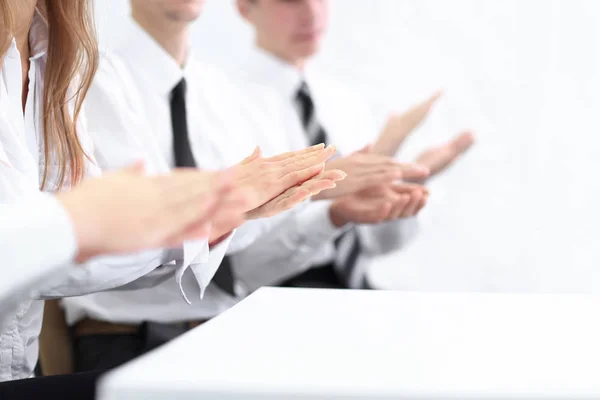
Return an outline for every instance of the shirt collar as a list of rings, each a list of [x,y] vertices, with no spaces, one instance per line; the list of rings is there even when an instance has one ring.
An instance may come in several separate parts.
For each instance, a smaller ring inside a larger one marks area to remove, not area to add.
[[[169,94],[176,85],[180,82],[182,78],[187,77],[191,58],[191,52],[188,52],[188,61],[182,69],[169,53],[147,32],[135,21],[131,20],[129,31],[124,43],[119,48],[117,52],[131,64],[135,67],[136,71],[143,79],[145,85],[152,87],[161,95]]]
[[[305,73],[300,71],[292,65],[268,52],[258,47],[254,47],[249,58],[249,62],[250,78],[260,84],[267,85],[274,88],[286,98],[294,99],[301,84],[306,78],[310,71],[309,66]]]

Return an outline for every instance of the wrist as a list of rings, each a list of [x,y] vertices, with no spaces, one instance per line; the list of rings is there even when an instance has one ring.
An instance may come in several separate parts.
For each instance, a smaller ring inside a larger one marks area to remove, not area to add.
[[[81,207],[81,202],[73,199],[71,194],[59,194],[57,198],[69,216],[77,245],[75,260],[78,263],[82,263],[93,257],[102,253],[103,247],[103,236],[99,225],[100,221],[94,221],[91,214]]]
[[[213,248],[212,247],[216,246],[225,240],[231,233],[231,231],[228,232],[214,239],[209,239],[209,247]]]

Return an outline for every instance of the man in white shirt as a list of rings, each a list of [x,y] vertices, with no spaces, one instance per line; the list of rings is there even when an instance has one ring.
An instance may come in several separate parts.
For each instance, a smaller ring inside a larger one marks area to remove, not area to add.
[[[241,15],[254,27],[256,47],[246,59],[242,72],[251,92],[260,104],[267,109],[274,107],[272,99],[261,99],[254,88],[267,86],[272,89],[282,110],[286,134],[275,137],[264,137],[264,141],[280,144],[279,149],[293,149],[302,147],[311,140],[312,132],[316,131],[329,142],[336,144],[340,153],[351,156],[337,158],[328,163],[329,167],[342,168],[348,172],[349,179],[329,193],[323,193],[322,198],[332,198],[340,187],[353,186],[352,178],[356,163],[356,152],[371,143],[370,153],[394,156],[409,133],[419,125],[439,97],[438,93],[404,113],[392,115],[379,133],[366,102],[346,87],[324,76],[311,67],[310,60],[317,52],[328,21],[328,0],[238,0],[237,5]],[[399,248],[415,235],[418,228],[415,219],[376,226],[357,225],[352,230],[357,237],[350,239],[351,234],[345,234],[338,251],[353,246],[347,242],[355,241],[363,250],[356,255],[359,265],[344,283],[352,287],[360,287],[364,282],[364,273],[377,255]],[[473,134],[464,132],[446,144],[423,152],[416,161],[429,169],[432,176],[441,172],[473,144]],[[379,222],[375,220],[361,220],[356,213],[344,213],[345,218],[340,218],[336,209],[342,201],[336,200],[331,205],[330,211],[331,221],[335,226]],[[313,281],[327,278],[315,276],[315,268],[289,281],[283,285],[302,286]],[[408,206],[409,211],[406,215],[415,215],[420,208],[420,198],[413,196]],[[312,116],[307,124],[307,108]],[[360,200],[367,202],[365,195]]]
[[[173,105],[180,82],[185,81],[186,120],[192,156],[201,168],[221,168],[235,164],[252,151],[260,134],[277,135],[280,128],[275,117],[269,118],[219,71],[209,66],[195,62],[189,53],[188,25],[200,14],[202,1],[179,3],[168,1],[151,2],[132,0],[133,21],[125,42],[104,60],[86,101],[89,124],[95,141],[97,158],[103,168],[113,168],[128,162],[132,157],[143,158],[151,169],[168,169],[177,161],[176,122],[173,118]],[[68,321],[74,326],[76,370],[108,368],[130,359],[229,308],[249,291],[243,279],[230,279],[231,286],[221,285],[217,278],[224,269],[230,277],[265,260],[261,255],[246,263],[246,247],[269,228],[266,224],[251,222],[239,228],[229,247],[229,252],[238,254],[236,263],[226,258],[215,276],[215,285],[208,286],[201,302],[195,301],[192,307],[182,304],[173,278],[168,278],[156,288],[96,294],[84,297],[65,300]],[[255,250],[270,257],[269,268],[284,271],[290,265],[308,268],[313,248],[337,233],[337,228],[326,227],[324,235],[317,230],[306,231],[309,235],[310,246],[284,246],[280,252],[277,245]],[[363,176],[389,181],[403,177],[425,177],[427,172],[422,168],[399,164],[384,156],[365,156],[371,163]],[[185,293],[199,293],[192,270],[178,280],[183,285]],[[275,154],[286,150],[271,146],[261,142],[263,152]],[[296,252],[295,260],[281,267],[280,257],[292,256]],[[407,205],[400,204],[393,212],[400,214]],[[270,224],[289,219],[285,215],[272,220]],[[321,218],[320,206],[313,216]],[[292,224],[298,219],[291,216]],[[296,230],[299,239],[305,240]]]

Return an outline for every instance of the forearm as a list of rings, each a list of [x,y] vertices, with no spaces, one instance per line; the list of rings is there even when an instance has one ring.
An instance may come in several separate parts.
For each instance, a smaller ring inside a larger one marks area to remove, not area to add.
[[[356,227],[359,234],[361,242],[361,249],[366,253],[373,256],[382,255],[402,249],[403,247],[417,236],[419,232],[419,224],[418,217],[412,217],[410,218],[400,219],[375,225],[360,225]]]
[[[74,265],[63,273],[54,277],[36,291],[36,297],[45,299],[78,296],[117,288],[131,283],[156,269],[169,259],[164,254],[168,254],[168,250],[156,250],[154,251],[147,251],[125,256],[115,256],[99,257],[82,264]]]
[[[299,274],[310,267],[317,253],[326,245],[345,231],[332,225],[329,219],[329,212],[330,202],[326,201],[307,203],[300,209],[293,211],[270,231],[263,235],[245,250],[233,255],[232,260],[237,275],[251,291],[261,286],[273,284]]]

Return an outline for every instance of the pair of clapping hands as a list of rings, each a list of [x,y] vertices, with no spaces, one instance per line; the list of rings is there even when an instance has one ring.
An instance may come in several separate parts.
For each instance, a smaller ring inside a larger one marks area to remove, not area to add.
[[[313,199],[332,199],[330,215],[333,225],[342,226],[348,223],[372,224],[415,216],[425,205],[429,196],[429,190],[423,185],[426,179],[442,172],[471,147],[474,142],[473,133],[466,131],[461,133],[445,144],[428,149],[419,155],[413,163],[398,163],[393,157],[398,151],[410,133],[414,131],[423,121],[435,103],[441,97],[441,92],[436,92],[432,96],[403,113],[393,114],[388,120],[376,142],[348,156],[335,159],[327,163],[326,170],[343,170],[348,176],[334,188],[315,195]]]

